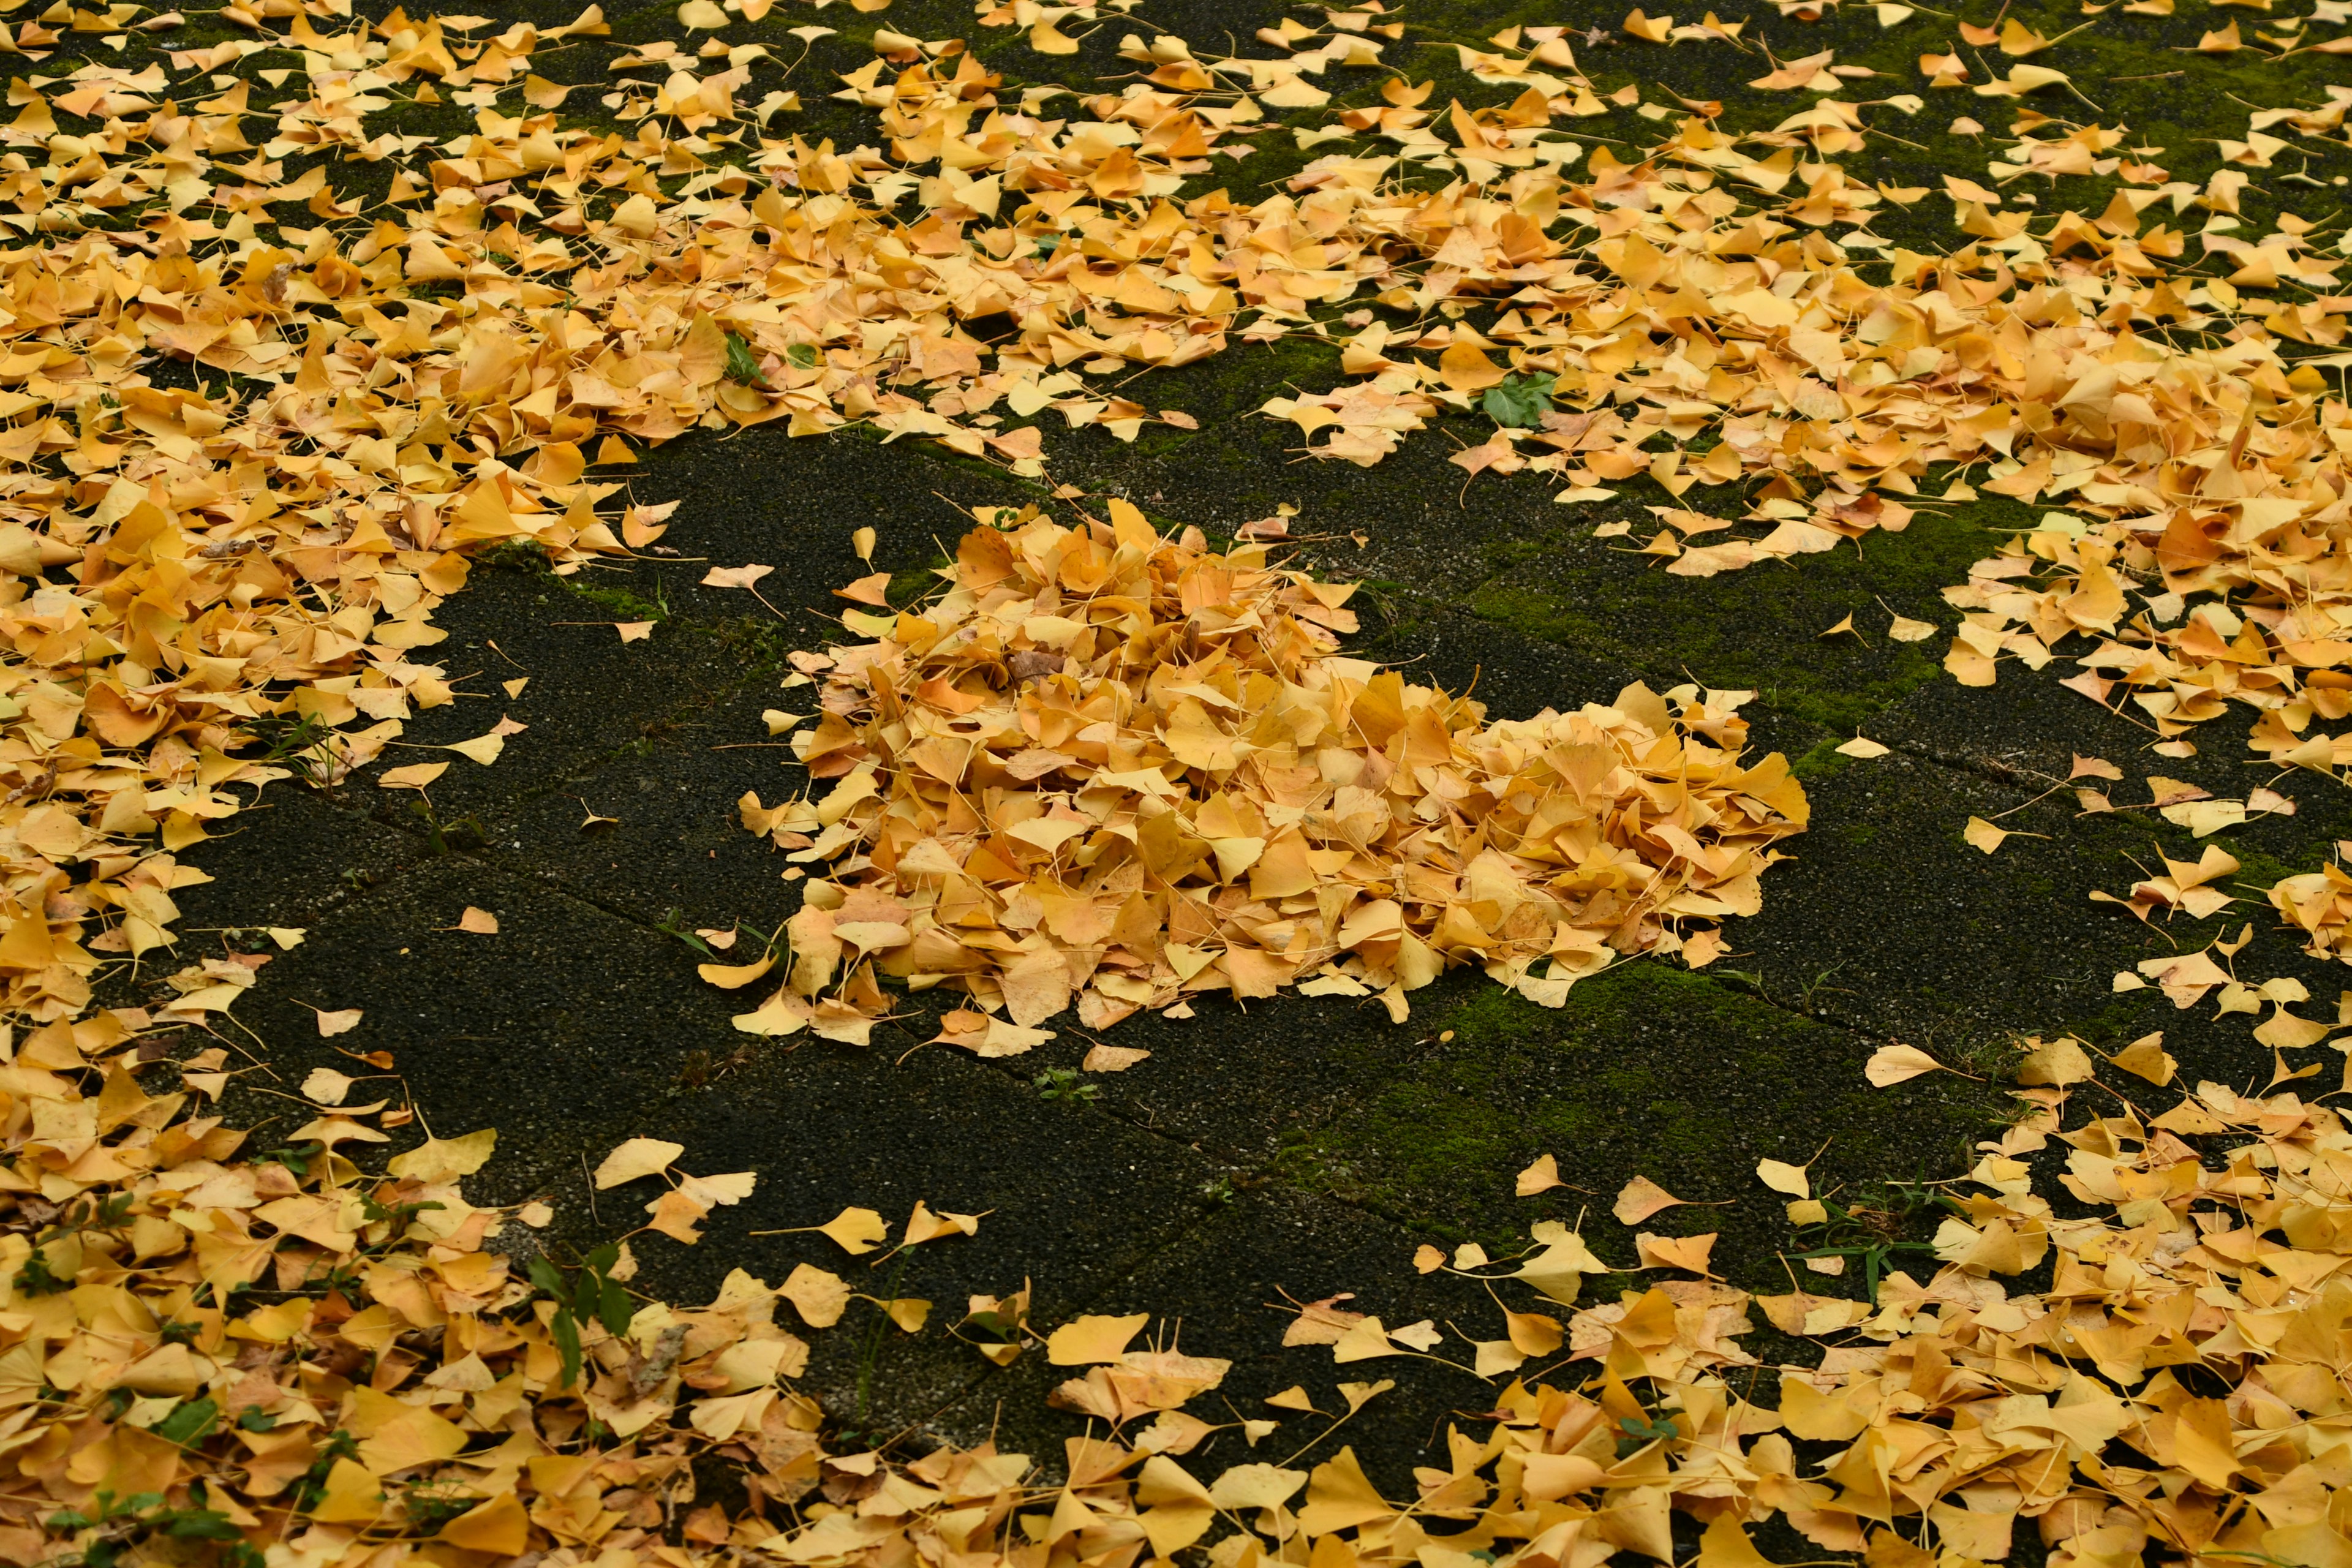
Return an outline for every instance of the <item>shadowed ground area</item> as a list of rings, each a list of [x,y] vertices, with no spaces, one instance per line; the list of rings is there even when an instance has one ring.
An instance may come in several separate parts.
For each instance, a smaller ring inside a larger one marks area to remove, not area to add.
[[[1365,584],[1363,652],[1479,699],[1501,718],[1609,700],[1627,682],[1754,689],[1755,751],[1787,753],[1813,800],[1812,824],[1711,970],[1635,961],[1585,984],[1549,1012],[1465,972],[1418,995],[1407,1024],[1346,1000],[1203,1001],[1190,1022],[1139,1017],[1110,1037],[1150,1058],[1049,1096],[1039,1075],[1076,1067],[1090,1043],[1074,1027],[1025,1057],[985,1062],[929,1041],[940,1004],[914,995],[868,1048],[743,1037],[728,1021],[749,1004],[697,979],[694,928],[780,925],[796,905],[782,858],[735,820],[746,790],[773,803],[807,784],[760,716],[808,700],[780,689],[786,654],[837,637],[832,588],[862,574],[850,531],[877,529],[877,567],[917,577],[940,563],[976,505],[1043,501],[1060,521],[1097,505],[912,442],[701,433],[652,453],[630,479],[636,501],[680,503],[661,555],[558,578],[530,559],[488,559],[436,617],[466,700],[420,715],[404,739],[425,746],[478,735],[501,710],[525,725],[492,768],[460,763],[422,801],[373,777],[425,753],[399,749],[331,795],[284,784],[190,858],[215,879],[179,895],[191,942],[224,928],[305,927],[236,1013],[266,1066],[228,1094],[231,1116],[292,1125],[283,1091],[348,1048],[387,1051],[434,1131],[499,1129],[487,1201],[551,1200],[550,1246],[585,1247],[641,1222],[642,1193],[590,1194],[586,1169],[627,1136],[675,1139],[693,1171],[757,1171],[755,1195],[716,1215],[698,1247],[639,1237],[640,1285],[677,1299],[708,1299],[731,1268],[779,1280],[800,1260],[861,1272],[810,1227],[848,1205],[987,1214],[978,1235],[873,1270],[867,1289],[940,1302],[929,1330],[820,1336],[808,1382],[831,1410],[877,1437],[908,1429],[1052,1454],[1081,1424],[1044,1405],[1056,1373],[1034,1355],[1001,1373],[945,1335],[966,1294],[1036,1287],[1036,1321],[1147,1310],[1179,1325],[1185,1348],[1236,1361],[1221,1394],[1244,1415],[1293,1383],[1334,1408],[1328,1356],[1281,1349],[1283,1304],[1346,1293],[1391,1323],[1490,1310],[1475,1285],[1412,1270],[1421,1243],[1517,1249],[1537,1219],[1574,1219],[1602,1258],[1631,1266],[1634,1244],[1609,1204],[1637,1173],[1695,1202],[1644,1223],[1669,1236],[1718,1231],[1715,1272],[1754,1289],[1787,1289],[1790,1227],[1751,1174],[1759,1157],[1803,1163],[1850,1194],[1956,1175],[2011,1111],[2004,1041],[2067,1030],[2106,1050],[2160,1027],[2185,1076],[2263,1088],[2274,1064],[2238,1019],[2175,1012],[2158,991],[2111,992],[2116,972],[2254,921],[2242,973],[2301,977],[2325,1006],[2340,983],[2277,932],[2259,903],[2160,930],[2090,901],[2200,846],[2147,809],[2149,773],[2243,795],[2242,721],[2204,726],[2193,758],[2149,757],[2150,731],[2011,665],[1993,689],[1958,688],[1937,665],[1943,641],[1888,641],[1889,614],[1955,625],[1939,594],[2022,520],[2006,502],[1923,510],[1906,531],[1707,581],[1675,577],[1598,526],[1666,498],[1639,482],[1606,507],[1558,506],[1544,476],[1470,479],[1445,458],[1485,426],[1454,418],[1371,470],[1299,460],[1294,427],[1255,414],[1282,384],[1329,385],[1337,350],[1295,339],[1142,380],[1129,391],[1199,421],[1122,445],[1099,429],[1048,433],[1053,479],[1218,535],[1292,502],[1299,563]],[[1369,1405],[1347,1431],[1376,1479],[1397,1483],[1441,1438],[1445,1410],[1485,1408],[1493,1389],[1444,1364],[1384,1361],[1402,1391]],[[2263,886],[2352,833],[2352,801],[2321,779],[2287,785],[2299,809],[2217,837]],[[1924,38],[1880,32],[1865,13],[1811,27],[1765,18],[1783,55],[1818,47],[1906,77]],[[874,19],[827,12],[844,29],[799,68],[809,137],[871,135],[823,86],[859,60]],[[2203,24],[2142,17],[2100,43],[2116,78],[2164,71]],[[1411,19],[1470,42],[1510,23],[1619,19],[1457,3]],[[1234,4],[1155,7],[1151,19],[1202,42],[1272,19]],[[2115,814],[2080,818],[2063,781],[2078,752],[2120,764]],[[1870,1090],[1862,1063],[1894,1040],[1967,1068]],[[1671,62],[1678,91],[1728,94],[1756,60],[1689,50]],[[968,11],[900,4],[882,20],[926,38],[971,31]],[[707,565],[772,564],[765,600],[698,585]],[[1306,161],[1278,134],[1231,182],[1254,188]],[[2161,114],[2167,84],[2115,81],[2106,117]],[[1092,37],[1065,79],[1116,77],[1117,22]],[[1475,102],[1492,98],[1432,47],[1410,68]],[[617,38],[672,36],[670,7],[612,8]],[[1983,162],[1925,150],[1884,170],[1902,181]],[[1522,1200],[1514,1175],[1549,1152],[1567,1185]],[[798,53],[784,11],[728,34]],[[991,65],[1036,79],[1045,63],[981,32]],[[1970,816],[2023,833],[1988,857],[1960,837]],[[2211,78],[2274,101],[2286,86],[2217,62]],[[353,1034],[320,1040],[311,1008],[363,1008]],[[1630,79],[1661,66],[1596,49],[1595,76]],[[469,904],[499,916],[495,937],[454,930]],[[1866,762],[1833,751],[1858,732],[1894,749]],[[1780,1342],[1762,1324],[1745,1342],[1769,1366]],[[643,619],[653,636],[623,645],[611,624]],[[1807,1279],[1822,1293],[1859,1293],[1859,1279]]]

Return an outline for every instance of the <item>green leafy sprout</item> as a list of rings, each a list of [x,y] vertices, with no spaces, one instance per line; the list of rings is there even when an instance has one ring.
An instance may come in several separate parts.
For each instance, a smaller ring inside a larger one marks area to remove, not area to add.
[[[549,1327],[562,1360],[562,1387],[576,1386],[583,1363],[581,1324],[586,1321],[600,1322],[611,1335],[625,1335],[634,1312],[626,1292],[610,1275],[619,1259],[618,1245],[607,1242],[588,1254],[578,1269],[563,1269],[544,1258],[532,1258],[528,1266],[530,1279],[539,1291],[557,1304]]]
[[[768,384],[756,358],[745,340],[730,331],[726,336],[727,360],[726,374],[730,381],[765,387]]]
[[[1511,374],[1486,392],[1481,405],[1498,426],[1515,428],[1533,428],[1540,426],[1542,416],[1552,410],[1551,395],[1556,378],[1552,374],[1540,372],[1528,374]]]
[[[1098,1098],[1100,1091],[1098,1085],[1085,1081],[1077,1068],[1047,1068],[1032,1080],[1042,1100],[1089,1103]]]

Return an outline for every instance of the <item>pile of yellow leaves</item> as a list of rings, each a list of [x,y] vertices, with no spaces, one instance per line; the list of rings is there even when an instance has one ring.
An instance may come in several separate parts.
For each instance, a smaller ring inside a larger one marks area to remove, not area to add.
[[[1582,1277],[1612,1270],[1562,1225],[1537,1224],[1529,1255],[1497,1270],[1475,1245],[1454,1256],[1455,1270],[1534,1292],[1522,1310],[1503,1306],[1504,1337],[1471,1344],[1483,1377],[1545,1362],[1448,1430],[1445,1460],[1416,1469],[1416,1497],[1383,1498],[1349,1449],[1310,1468],[1252,1461],[1203,1479],[1182,1461],[1213,1428],[1178,1407],[1223,1378],[1222,1362],[1160,1367],[1165,1352],[1125,1352],[1129,1373],[1166,1372],[1157,1396],[1079,1404],[1112,1424],[1112,1438],[1071,1439],[1062,1484],[1029,1491],[962,1480],[942,1456],[889,1470],[922,1489],[876,1492],[772,1545],[788,1563],[881,1563],[906,1550],[934,1563],[1128,1564],[1202,1544],[1216,1568],[1286,1563],[1595,1568],[1622,1552],[1676,1563],[1724,1568],[1766,1564],[1749,1531],[1777,1519],[1825,1552],[1863,1553],[1874,1568],[1955,1568],[2011,1557],[2023,1522],[2059,1568],[2105,1568],[2168,1554],[2328,1566],[2352,1561],[2343,1340],[2352,1322],[2344,1173],[2352,1167],[2352,1136],[2337,1110],[2208,1085],[2151,1121],[2128,1109],[2061,1131],[2071,1087],[2090,1081],[2090,1056],[2064,1038],[2031,1044],[2027,1118],[1983,1150],[1932,1243],[1940,1268],[1926,1282],[1898,1268],[1864,1301],[1803,1291],[1756,1297],[1710,1279],[1669,1279],[1576,1310]],[[1395,1329],[1328,1300],[1302,1310],[1284,1343],[1329,1347],[1338,1368],[1386,1357],[1453,1353],[1429,1321]],[[1759,1363],[1738,1346],[1753,1309],[1790,1337],[1830,1340],[1814,1364],[1779,1367],[1777,1400],[1758,1400]],[[1144,1319],[1084,1319],[1051,1336],[1056,1361],[1116,1353]],[[2063,1185],[2087,1217],[2063,1219],[2032,1185],[2025,1159],[2055,1138],[2068,1147]],[[1803,1169],[1767,1160],[1757,1173],[1801,1226],[1822,1218]],[[1643,1237],[1643,1267],[1703,1272],[1710,1236],[1664,1243]],[[1391,1384],[1340,1383],[1349,1414]],[[2014,1290],[2000,1279],[2047,1267],[2047,1290]],[[1277,1411],[1315,1408],[1303,1386],[1266,1401]],[[1243,1420],[1253,1445],[1273,1423]],[[1424,1247],[1423,1272],[1447,1266]]]
[[[2338,1111],[2209,1086],[2150,1121],[2127,1110],[2060,1131],[2069,1087],[2090,1079],[2089,1057],[2066,1039],[2038,1046],[2027,1065],[2031,1117],[1985,1151],[1934,1241],[1941,1268],[1926,1283],[1898,1269],[1868,1302],[1802,1292],[1757,1297],[1709,1280],[1671,1280],[1566,1315],[1505,1308],[1506,1339],[1476,1345],[1481,1371],[1496,1376],[1534,1357],[1579,1374],[1573,1386],[1517,1380],[1448,1438],[1446,1462],[1418,1468],[1416,1498],[1383,1499],[1348,1450],[1308,1470],[1248,1463],[1203,1483],[1179,1463],[1187,1429],[1163,1416],[1121,1446],[1073,1443],[1066,1487],[994,1540],[942,1534],[941,1546],[1016,1562],[1041,1546],[1091,1564],[1163,1557],[1223,1530],[1207,1554],[1221,1568],[1274,1563],[1454,1567],[1491,1558],[1517,1568],[1595,1568],[1619,1552],[1686,1563],[1673,1515],[1692,1520],[1702,1568],[1754,1568],[1766,1562],[1748,1531],[1778,1517],[1816,1546],[1900,1568],[1951,1567],[2010,1558],[2025,1521],[2060,1568],[2141,1563],[2153,1553],[2328,1565],[2352,1561],[2343,1338],[2352,1321],[2344,1182],[2352,1140]],[[930,1520],[888,1505],[853,1525],[835,1515],[800,1536],[788,1560],[834,1563],[900,1539],[914,1542],[980,1500],[968,1495],[935,1501]],[[1425,1322],[1402,1331],[1323,1302],[1303,1311],[1286,1342],[1330,1345],[1337,1364],[1434,1350],[1445,1337]],[[1558,1225],[1538,1225],[1533,1256],[1506,1273],[1559,1307],[1573,1307],[1581,1276],[1608,1268]],[[1813,1365],[1779,1368],[1777,1403],[1757,1401],[1756,1363],[1735,1344],[1753,1307],[1789,1336],[1837,1339]],[[2063,1184],[2089,1217],[2058,1218],[2021,1159],[2055,1137],[2069,1146]],[[1807,1191],[1804,1171],[1767,1161],[1759,1177],[1783,1193]],[[2016,1292],[1999,1279],[2047,1265],[2049,1289]],[[1791,1220],[1818,1222],[1820,1200],[1797,1196]],[[1351,1410],[1381,1385],[1342,1384]],[[1797,1441],[1830,1446],[1817,1463],[1801,1459]],[[1471,1247],[1454,1263],[1474,1273],[1488,1261]]]
[[[975,1297],[960,1332],[999,1366],[1035,1348],[1072,1374],[1051,1401],[1104,1423],[1050,1464],[993,1449],[829,1452],[818,1406],[785,1386],[805,1368],[808,1342],[775,1321],[784,1304],[811,1330],[838,1322],[854,1294],[839,1277],[804,1262],[778,1288],[735,1270],[709,1307],[686,1310],[631,1297],[625,1246],[557,1268],[530,1237],[550,1212],[477,1209],[459,1186],[491,1156],[494,1133],[430,1141],[366,1175],[349,1155],[385,1138],[341,1074],[313,1076],[313,1119],[269,1157],[239,1159],[245,1138],[198,1109],[225,1078],[218,1050],[183,1064],[180,1090],[143,1090],[142,1016],[110,1010],[9,1038],[0,1234],[0,1545],[11,1562],[468,1564],[527,1554],[610,1568],[764,1560],[828,1568],[916,1562],[966,1568],[1128,1568],[1205,1545],[1209,1563],[1594,1568],[1620,1552],[1675,1563],[1675,1513],[1695,1521],[1703,1568],[1758,1568],[1750,1529],[1778,1517],[1821,1548],[1908,1568],[2001,1560],[2027,1520],[2063,1568],[2138,1563],[2151,1551],[2327,1565],[2350,1561],[2342,1342],[2352,1317],[2346,1185],[2352,1140],[2338,1111],[2209,1085],[2151,1121],[2128,1109],[2061,1131],[2069,1094],[2093,1069],[2073,1039],[2032,1043],[2025,1119],[1984,1151],[1936,1237],[1933,1279],[1895,1270],[1868,1301],[1804,1292],[1753,1297],[1706,1274],[1711,1237],[1637,1238],[1653,1286],[1579,1308],[1585,1277],[1617,1272],[1559,1222],[1539,1222],[1522,1258],[1457,1249],[1451,1268],[1528,1294],[1489,1342],[1314,1302],[1289,1322],[1285,1346],[1329,1349],[1334,1368],[1410,1354],[1492,1380],[1541,1367],[1472,1401],[1409,1500],[1382,1497],[1348,1448],[1310,1468],[1249,1458],[1211,1475],[1189,1458],[1223,1429],[1258,1445],[1280,1416],[1213,1425],[1183,1408],[1223,1384],[1230,1362],[1133,1343],[1149,1316],[1083,1317],[1045,1334],[1028,1327],[1026,1297]],[[677,1237],[677,1205],[733,1202],[752,1178],[678,1174],[677,1145],[632,1139],[596,1171],[599,1187],[663,1179],[649,1228]],[[1758,1400],[1751,1309],[1793,1338],[1833,1338],[1814,1364],[1780,1367],[1777,1401]],[[2060,1218],[2023,1161],[2054,1137],[2068,1146],[2063,1184],[2089,1217]],[[1758,1171],[1800,1226],[1822,1218],[1805,1170],[1768,1160]],[[749,1499],[733,1515],[696,1499],[695,1461],[709,1456],[738,1469]],[[822,1230],[853,1255],[887,1237],[878,1215],[852,1208]],[[917,1207],[900,1246],[971,1233],[978,1219]],[[923,1328],[929,1302],[874,1302],[907,1332]],[[1393,1384],[1340,1382],[1348,1415]],[[1302,1384],[1265,1401],[1283,1414],[1320,1408]],[[2048,1266],[2047,1290],[2012,1291],[1999,1278]]]
[[[824,673],[818,721],[793,733],[793,750],[826,791],[770,808],[747,793],[741,820],[804,864],[832,864],[790,921],[791,977],[767,1005],[735,1022],[754,1034],[817,1031],[859,1040],[882,997],[866,965],[918,989],[947,984],[986,1010],[950,1013],[943,1037],[988,1056],[1016,1054],[1051,1037],[1035,1026],[1070,1007],[1092,1028],[1212,989],[1253,1000],[1296,983],[1306,994],[1379,995],[1400,1022],[1410,993],[1465,962],[1549,1005],[1621,955],[1680,952],[1696,967],[1721,951],[1714,921],[1757,910],[1775,841],[1805,826],[1806,799],[1780,753],[1742,767],[1741,694],[1630,686],[1610,704],[1488,723],[1483,708],[1337,652],[1352,589],[1269,565],[1262,543],[1213,552],[1197,531],[1162,536],[1130,504],[1110,500],[1109,520],[1066,527],[1031,514],[966,533],[940,597],[889,614],[885,574],[852,584],[844,625],[877,640],[795,657],[803,673]],[[722,984],[750,984],[775,960],[704,970]]]
[[[2311,725],[2352,714],[2351,565],[2346,555],[2352,417],[2318,370],[2336,357],[2286,365],[2274,342],[2245,342],[2210,352],[2158,354],[2126,335],[2100,332],[2081,342],[2074,387],[2051,432],[2069,448],[2055,465],[2047,454],[2000,481],[2022,500],[2066,493],[2073,510],[2043,512],[2039,527],[1973,569],[1969,583],[1947,594],[1968,616],[1946,664],[1966,684],[1989,685],[2004,653],[2039,668],[2070,636],[2095,639],[2070,685],[2108,705],[2128,699],[2167,737],[2224,714],[2233,701],[2261,710],[2251,744],[2282,764],[2331,772],[2352,758]]]
[[[772,1496],[795,1497],[817,1479],[816,1406],[777,1385],[804,1366],[808,1345],[773,1321],[780,1292],[738,1270],[707,1309],[677,1311],[631,1301],[622,1286],[635,1268],[623,1247],[566,1270],[534,1258],[544,1204],[509,1213],[471,1206],[458,1186],[491,1156],[494,1132],[427,1142],[364,1176],[347,1154],[385,1141],[386,1101],[344,1105],[350,1079],[324,1069],[305,1086],[312,1115],[274,1155],[250,1156],[245,1136],[199,1110],[227,1079],[217,1047],[180,1065],[182,1089],[151,1096],[139,1078],[173,1066],[139,1048],[148,1017],[110,1009],[5,1039],[5,1163],[0,1172],[0,1555],[11,1563],[216,1560],[240,1564],[355,1562],[436,1531],[437,1562],[453,1564],[518,1555],[530,1545],[619,1563],[694,1561],[694,1552],[648,1549],[694,1500],[693,1454],[722,1444]],[[818,1276],[806,1267],[785,1289],[810,1321],[839,1317]],[[709,1509],[685,1521],[688,1542],[725,1539],[728,1523]]]

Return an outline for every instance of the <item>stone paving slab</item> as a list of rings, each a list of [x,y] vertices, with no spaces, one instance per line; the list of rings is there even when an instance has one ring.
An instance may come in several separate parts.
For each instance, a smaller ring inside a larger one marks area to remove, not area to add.
[[[1444,1462],[1445,1424],[1451,1413],[1488,1408],[1496,1388],[1455,1367],[1403,1355],[1338,1365],[1328,1346],[1280,1344],[1290,1318],[1287,1305],[1349,1294],[1342,1308],[1374,1313],[1391,1329],[1429,1319],[1475,1329],[1496,1319],[1485,1288],[1449,1275],[1417,1276],[1408,1263],[1418,1238],[1413,1231],[1341,1204],[1276,1184],[1241,1193],[1212,1216],[1139,1255],[1090,1304],[1095,1311],[1164,1313],[1166,1341],[1189,1352],[1229,1359],[1234,1363],[1216,1393],[1196,1403],[1204,1421],[1279,1418],[1282,1427],[1252,1448],[1231,1430],[1210,1439],[1206,1469],[1253,1460],[1279,1462],[1302,1450],[1328,1421],[1263,1403],[1267,1396],[1299,1386],[1328,1416],[1347,1411],[1338,1384],[1393,1380],[1397,1388],[1376,1397],[1315,1453],[1318,1459],[1350,1443],[1376,1483],[1402,1491],[1411,1487],[1412,1466]],[[1002,1442],[1035,1453],[1054,1450],[1076,1424],[1040,1416],[1045,1394],[1073,1372],[1030,1355],[1004,1373],[983,1376],[943,1419],[946,1428],[967,1439],[997,1430]],[[1463,1341],[1449,1332],[1448,1356],[1467,1355]],[[1206,1279],[1219,1282],[1213,1294],[1199,1288]]]

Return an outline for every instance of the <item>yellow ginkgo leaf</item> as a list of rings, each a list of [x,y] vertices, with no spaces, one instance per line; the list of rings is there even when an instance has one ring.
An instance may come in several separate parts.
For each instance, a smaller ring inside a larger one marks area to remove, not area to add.
[[[593,1176],[593,1185],[600,1191],[666,1171],[685,1151],[684,1144],[646,1137],[634,1137],[615,1147],[597,1166]]]
[[[1125,1351],[1128,1344],[1150,1320],[1149,1312],[1123,1316],[1085,1315],[1055,1330],[1047,1341],[1047,1361],[1060,1366],[1083,1365],[1116,1362]]]

